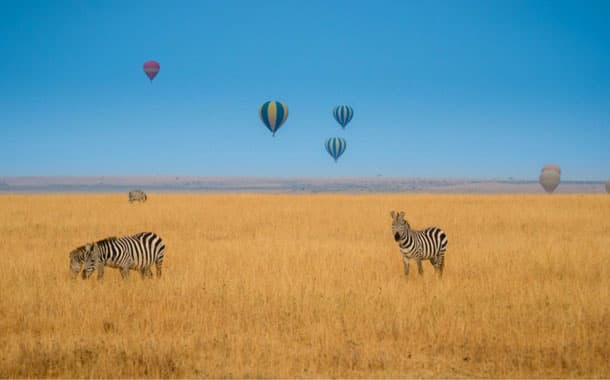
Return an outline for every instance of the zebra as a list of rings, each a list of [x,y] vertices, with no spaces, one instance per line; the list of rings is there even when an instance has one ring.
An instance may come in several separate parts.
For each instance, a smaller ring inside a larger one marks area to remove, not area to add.
[[[442,277],[446,250],[448,242],[446,233],[441,229],[437,227],[430,227],[420,231],[411,229],[410,225],[404,218],[404,211],[397,213],[391,210],[392,224],[392,232],[395,240],[398,244],[403,258],[405,276],[409,276],[409,259],[415,259],[418,267],[418,274],[423,275],[422,260],[430,260],[439,278]]]
[[[137,201],[144,202],[147,200],[147,195],[141,190],[133,190],[129,192],[129,202],[132,203],[133,201]]]
[[[70,253],[71,270],[74,275],[82,270],[83,279],[89,278],[94,271],[98,269],[98,279],[102,279],[104,274],[104,267],[120,268],[122,278],[128,278],[130,270],[138,270],[143,277],[152,277],[151,265],[155,264],[157,277],[161,277],[165,248],[164,242],[157,234],[150,232],[143,232],[130,236],[117,238],[111,237],[79,247]]]

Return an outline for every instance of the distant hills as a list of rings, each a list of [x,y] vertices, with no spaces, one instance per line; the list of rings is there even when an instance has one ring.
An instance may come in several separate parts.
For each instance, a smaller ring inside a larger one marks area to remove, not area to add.
[[[290,193],[347,192],[354,193],[383,192],[444,193],[543,193],[542,189],[536,180],[494,179],[463,179],[388,177],[379,176],[369,177],[245,177],[168,176],[58,176],[0,177],[0,193],[25,192],[123,192],[137,188],[147,191],[160,192],[249,192]],[[603,181],[563,181],[555,193],[596,193],[605,192]]]

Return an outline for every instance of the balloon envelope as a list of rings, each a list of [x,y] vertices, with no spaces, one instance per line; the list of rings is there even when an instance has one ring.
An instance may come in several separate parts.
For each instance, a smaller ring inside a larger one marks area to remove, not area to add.
[[[154,60],[150,60],[150,61],[145,62],[143,66],[143,69],[148,78],[152,81],[158,73],[160,69],[160,64]]]
[[[550,164],[546,165],[542,168],[541,173],[547,170],[551,170],[557,172],[560,176],[561,174],[561,168],[558,166],[553,164]]]
[[[610,192],[610,180],[608,180],[605,185],[606,190],[609,194]]]
[[[347,105],[342,105],[335,107],[333,110],[333,115],[336,121],[344,128],[350,122],[352,118],[354,113],[353,108]]]
[[[337,162],[338,158],[345,152],[346,148],[346,142],[344,138],[338,137],[334,137],[328,139],[325,144],[326,151],[334,158],[335,162]]]
[[[554,170],[546,170],[541,173],[539,180],[541,185],[547,193],[552,193],[556,189],[560,182],[560,175]]]
[[[283,125],[286,120],[288,116],[288,107],[284,103],[277,101],[268,101],[259,106],[259,116],[261,120],[265,125],[272,133],[273,137],[278,129]]]

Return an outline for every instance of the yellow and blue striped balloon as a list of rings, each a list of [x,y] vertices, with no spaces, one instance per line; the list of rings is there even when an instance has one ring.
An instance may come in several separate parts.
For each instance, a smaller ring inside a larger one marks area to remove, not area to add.
[[[265,125],[272,133],[273,137],[286,120],[288,116],[288,107],[284,103],[277,101],[268,101],[259,106],[259,116],[261,120]]]
[[[335,162],[337,162],[338,158],[345,152],[346,148],[346,142],[344,138],[338,137],[334,137],[328,139],[325,144],[326,151],[334,158]]]
[[[351,120],[353,116],[354,112],[352,107],[347,105],[342,105],[335,107],[333,110],[333,115],[335,119],[342,127],[344,129],[346,126]]]

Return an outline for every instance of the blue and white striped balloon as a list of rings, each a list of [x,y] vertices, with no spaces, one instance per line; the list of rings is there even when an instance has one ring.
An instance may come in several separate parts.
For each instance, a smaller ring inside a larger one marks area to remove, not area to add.
[[[338,158],[345,152],[346,148],[346,142],[344,138],[338,137],[334,137],[328,139],[325,144],[326,151],[334,158],[335,162],[337,162]]]
[[[259,107],[259,116],[261,120],[265,125],[272,133],[273,136],[286,120],[288,116],[288,107],[284,103],[277,101],[267,101]]]
[[[335,119],[342,127],[343,128],[345,128],[347,124],[351,121],[352,118],[354,113],[353,108],[347,105],[342,105],[335,107],[333,111],[333,115]]]

